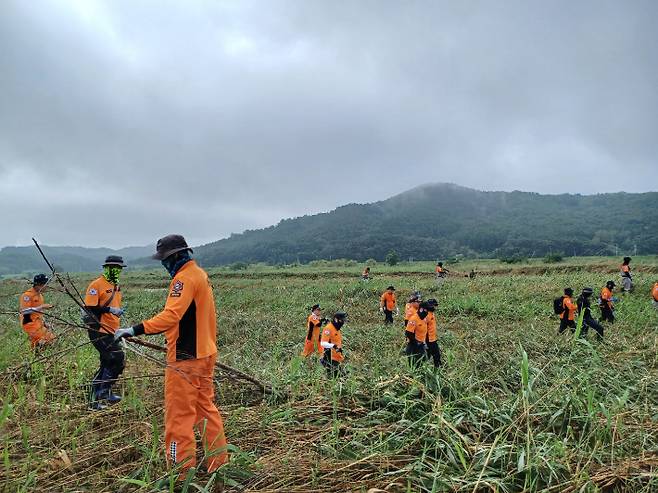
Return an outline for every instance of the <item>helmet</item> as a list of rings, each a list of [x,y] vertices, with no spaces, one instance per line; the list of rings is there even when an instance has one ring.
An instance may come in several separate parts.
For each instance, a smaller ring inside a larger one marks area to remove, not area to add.
[[[33,281],[33,285],[46,285],[49,280],[49,278],[44,274],[38,274],[34,276]]]

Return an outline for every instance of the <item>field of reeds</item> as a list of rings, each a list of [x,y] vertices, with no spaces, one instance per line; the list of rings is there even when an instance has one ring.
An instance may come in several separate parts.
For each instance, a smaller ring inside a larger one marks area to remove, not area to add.
[[[616,324],[606,326],[605,340],[598,344],[593,335],[577,341],[569,334],[559,336],[551,302],[566,287],[592,286],[597,293],[608,279],[618,280],[618,258],[572,259],[550,264],[534,261],[510,265],[494,261],[462,262],[448,267],[453,272],[441,287],[435,285],[432,262],[372,267],[373,280],[361,282],[362,265],[321,264],[280,268],[262,266],[210,270],[217,300],[219,360],[272,386],[272,394],[264,397],[252,386],[217,372],[217,403],[223,415],[233,460],[213,477],[200,471],[177,484],[165,468],[163,444],[163,355],[140,347],[127,348],[127,366],[120,384],[124,401],[102,412],[87,411],[85,389],[97,366],[97,355],[84,330],[74,325],[80,320],[77,306],[52,283],[45,300],[56,305],[53,324],[59,337],[53,345],[33,355],[17,320],[18,295],[30,286],[22,279],[0,280],[0,491],[12,492],[245,491],[310,492],[535,492],[658,491],[658,312],[650,304],[650,287],[658,278],[657,257],[634,258],[636,291],[619,299]],[[378,310],[379,296],[389,283],[395,285],[401,303],[415,289],[440,301],[437,313],[444,367],[438,372],[428,365],[413,372],[400,353],[404,343],[401,314],[393,326],[385,326]],[[301,359],[306,317],[312,303],[321,303],[327,316],[339,308],[350,315],[343,333],[349,376],[336,381],[327,379],[316,358]],[[169,280],[164,270],[124,273],[124,326],[156,314],[163,305]],[[75,275],[71,281],[82,291],[94,275]],[[161,345],[160,335],[148,339]],[[463,275],[477,270],[474,279]]]

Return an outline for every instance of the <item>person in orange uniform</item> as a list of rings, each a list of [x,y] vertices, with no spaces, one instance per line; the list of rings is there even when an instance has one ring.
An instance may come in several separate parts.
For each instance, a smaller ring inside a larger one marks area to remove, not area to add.
[[[611,280],[606,283],[606,286],[602,289],[600,297],[601,318],[600,321],[601,322],[607,321],[613,324],[615,320],[614,313],[614,303],[616,299],[613,295],[613,291],[615,287],[615,283]]]
[[[574,292],[571,287],[564,288],[564,294],[562,298],[562,312],[559,316],[560,320],[560,324],[558,333],[562,334],[567,328],[571,328],[571,332],[575,332],[576,326],[575,318],[577,309],[578,309],[572,298]]]
[[[21,325],[28,336],[33,350],[38,346],[52,342],[56,336],[49,330],[43,318],[43,311],[52,308],[53,305],[45,303],[43,294],[49,279],[45,274],[39,274],[33,277],[33,287],[22,294],[19,301],[20,311]]]
[[[367,268],[366,266],[362,274],[362,280],[365,281],[369,281],[370,279],[370,267],[368,266]]]
[[[417,312],[419,305],[421,301],[421,294],[416,290],[411,296],[405,306],[404,325],[406,327],[409,319],[413,314]]]
[[[622,265],[620,269],[621,278],[622,286],[622,292],[624,293],[632,291],[633,287],[632,279],[632,275],[630,267],[631,257],[624,257]]]
[[[307,335],[305,341],[304,349],[301,356],[307,357],[317,350],[318,355],[323,353],[320,343],[320,335],[321,326],[326,320],[321,318],[321,309],[320,305],[316,304],[311,307],[311,313],[307,319]]]
[[[323,328],[320,344],[324,351],[321,363],[326,369],[329,376],[333,377],[344,374],[341,364],[344,360],[342,337],[341,330],[347,319],[347,313],[343,312],[336,312],[330,322]]]
[[[182,235],[168,235],[158,240],[154,259],[160,260],[172,278],[164,309],[154,317],[131,327],[119,329],[115,334],[115,340],[138,335],[164,334],[167,345],[164,398],[165,418],[165,444],[168,464],[180,467],[184,474],[190,468],[196,466],[195,425],[202,434],[202,439],[209,456],[207,467],[208,472],[213,472],[228,460],[227,446],[222,418],[214,402],[214,369],[217,356],[216,335],[216,314],[213,290],[208,275],[190,256],[191,250]]]
[[[655,282],[653,287],[652,290],[652,303],[654,308],[658,310],[658,281],[656,282]]]
[[[446,276],[447,271],[443,268],[443,263],[441,262],[437,262],[437,264],[435,268],[435,276],[437,285],[441,285],[444,281]]]
[[[112,404],[121,401],[121,396],[112,393],[112,386],[123,372],[125,365],[125,355],[120,345],[114,341],[113,333],[120,327],[120,317],[124,311],[121,307],[122,295],[119,279],[125,265],[121,256],[110,255],[106,258],[103,267],[103,275],[92,281],[87,288],[84,302],[88,325],[88,335],[90,340],[99,353],[100,365],[92,381],[90,396],[90,409],[95,410],[105,409],[107,403]]]
[[[405,352],[410,358],[412,366],[416,366],[421,363],[426,351],[425,346],[428,329],[427,322],[428,308],[432,307],[426,302],[422,302],[419,306],[418,312],[412,315],[407,324],[406,331],[412,333],[413,337],[409,338]]]
[[[393,286],[389,286],[385,292],[381,295],[380,302],[380,310],[385,314],[385,318],[384,323],[393,323],[393,311],[396,310],[397,306],[395,291],[395,289]]]
[[[441,365],[441,355],[438,343],[437,325],[435,315],[435,310],[438,305],[437,300],[433,298],[426,301],[428,306],[427,311],[428,313],[426,318],[427,328],[427,335],[426,339],[427,351],[427,358],[431,357],[435,368],[439,368]]]

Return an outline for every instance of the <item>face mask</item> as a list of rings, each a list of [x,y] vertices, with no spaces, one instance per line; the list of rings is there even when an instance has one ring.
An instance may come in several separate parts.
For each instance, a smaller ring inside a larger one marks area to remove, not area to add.
[[[112,266],[105,266],[103,275],[107,281],[113,284],[118,284],[120,275],[122,270],[120,267]]]
[[[334,327],[338,330],[344,325],[344,321],[340,319],[334,319],[333,323]]]
[[[173,255],[161,261],[162,264],[169,274],[173,278],[180,268],[191,259],[188,252],[184,251],[177,255]]]
[[[428,313],[427,311],[422,310],[418,312],[419,319],[420,318],[422,319],[426,318],[426,317]]]

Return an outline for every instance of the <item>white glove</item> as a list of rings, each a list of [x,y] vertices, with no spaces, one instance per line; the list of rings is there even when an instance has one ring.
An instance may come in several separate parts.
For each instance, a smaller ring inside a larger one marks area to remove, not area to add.
[[[384,311],[382,306],[380,306],[379,311],[382,312]]]
[[[135,335],[133,327],[130,327],[126,328],[122,328],[115,331],[114,336],[114,340],[116,341],[125,337],[131,337]]]
[[[122,308],[110,307],[108,312],[118,317],[122,316],[125,310]]]

